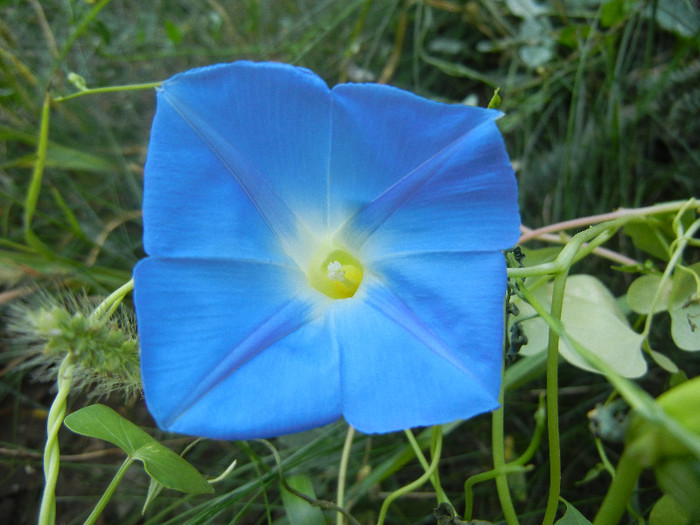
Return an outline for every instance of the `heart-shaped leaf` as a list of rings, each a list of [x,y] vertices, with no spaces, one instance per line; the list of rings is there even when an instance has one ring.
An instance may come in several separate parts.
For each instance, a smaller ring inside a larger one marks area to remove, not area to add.
[[[672,322],[671,335],[676,345],[683,350],[694,351],[700,350],[700,291],[697,286],[700,281],[700,263],[696,263],[685,270],[676,269],[674,273],[673,282],[669,298],[669,310]]]
[[[639,377],[646,373],[647,365],[641,350],[642,336],[631,329],[610,291],[596,278],[586,275],[574,275],[567,280],[562,317],[563,324],[570,337],[604,360],[615,372],[625,377]],[[522,347],[521,353],[525,355],[533,355],[546,350],[548,337],[548,327],[544,321],[537,317],[522,322],[529,343]],[[559,350],[562,356],[572,364],[585,370],[596,371],[565,343],[560,341]],[[552,288],[550,283],[532,291],[537,299],[544,304],[550,304]],[[535,312],[529,305],[516,301],[521,313],[520,319],[526,318]]]
[[[627,303],[632,311],[642,314],[647,314],[651,313],[652,303],[657,292],[661,284],[662,279],[660,275],[643,275],[632,282],[628,290],[626,298]],[[671,282],[667,280],[655,305],[653,313],[658,313],[668,309],[668,299],[671,289]]]
[[[188,493],[213,493],[212,487],[194,467],[180,456],[157,441],[151,436],[107,406],[99,404],[95,404],[76,411],[65,418],[65,425],[73,432],[90,437],[98,438],[109,442],[125,451],[127,455],[142,462],[147,473],[165,487]]]

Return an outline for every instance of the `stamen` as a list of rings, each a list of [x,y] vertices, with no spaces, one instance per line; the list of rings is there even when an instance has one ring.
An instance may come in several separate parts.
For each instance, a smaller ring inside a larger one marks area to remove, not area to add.
[[[328,277],[330,280],[337,281],[341,282],[345,280],[345,272],[342,268],[341,262],[334,261],[329,263],[327,267],[328,273]]]
[[[317,290],[334,299],[345,299],[354,296],[362,281],[363,275],[363,267],[357,258],[344,249],[324,245],[313,257],[307,275],[310,284]]]

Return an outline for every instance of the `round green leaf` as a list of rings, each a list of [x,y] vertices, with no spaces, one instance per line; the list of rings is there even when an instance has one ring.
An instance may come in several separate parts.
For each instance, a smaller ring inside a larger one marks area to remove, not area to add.
[[[700,291],[697,284],[700,279],[700,262],[689,267],[687,271],[675,269],[671,291],[669,298],[669,309],[672,323],[671,334],[675,344],[681,349],[689,351],[700,351]]]
[[[660,275],[643,275],[635,280],[628,289],[626,297],[627,303],[632,311],[641,314],[647,314],[651,313],[652,304],[655,296],[661,284],[662,279]],[[671,282],[667,280],[655,305],[653,313],[658,313],[668,309],[668,300],[671,289]]]
[[[601,281],[589,275],[574,275],[567,280],[562,318],[565,329],[572,339],[579,343],[602,359],[620,375],[626,377],[640,377],[646,373],[647,365],[641,351],[642,336],[631,329],[626,319],[618,306],[614,297]],[[533,355],[546,350],[548,338],[548,328],[545,322],[538,317],[522,322],[529,343],[520,350],[525,355]],[[562,357],[575,366],[585,370],[596,372],[584,359],[565,343],[560,341],[559,350]],[[544,304],[549,305],[551,300],[552,286],[548,284],[533,291],[538,300]],[[518,303],[521,311],[521,319],[535,313],[529,305]]]
[[[690,518],[689,514],[671,495],[665,494],[656,502],[649,516],[649,525],[666,525],[671,523],[679,525],[690,525]]]

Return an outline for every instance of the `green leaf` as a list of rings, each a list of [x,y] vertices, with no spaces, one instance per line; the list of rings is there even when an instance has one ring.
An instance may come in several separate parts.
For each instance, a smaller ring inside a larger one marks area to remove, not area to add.
[[[571,24],[558,31],[557,40],[558,43],[577,50],[583,41],[584,43],[592,30],[592,26],[585,24]]]
[[[151,477],[145,501],[144,502],[141,513],[144,515],[149,507],[162,491],[164,487],[159,483],[152,478]]]
[[[477,69],[471,68],[460,63],[443,60],[424,53],[420,56],[424,61],[433,66],[436,67],[446,74],[454,77],[463,78],[469,78],[486,84],[492,86],[496,83],[491,79],[485,76],[479,71]]]
[[[651,306],[656,293],[660,286],[662,279],[661,275],[643,275],[635,280],[630,286],[627,292],[626,300],[631,310],[637,313],[648,315],[651,311]],[[654,309],[654,313],[658,313],[668,309],[668,298],[671,291],[671,282],[667,280]]]
[[[577,486],[586,484],[592,481],[600,478],[600,476],[607,473],[607,469],[605,467],[602,463],[598,463],[588,471],[585,475],[581,480],[576,482]]]
[[[536,68],[545,64],[551,60],[554,55],[555,47],[555,40],[550,36],[551,28],[548,19],[544,18],[526,18],[522,23],[519,29],[518,37],[520,41],[529,43],[520,47],[519,52],[520,57],[526,65],[532,68]]]
[[[547,9],[532,0],[506,0],[506,4],[511,13],[516,16],[527,19],[541,15],[546,14]]]
[[[694,457],[700,460],[700,420],[697,409],[700,398],[700,375],[696,377],[680,384],[662,394],[653,402],[656,407],[649,407],[647,418],[638,408],[630,419],[627,435],[627,447],[635,451],[636,461],[645,467],[659,467],[664,461]],[[663,418],[659,418],[658,407],[662,410]]]
[[[503,387],[506,390],[513,390],[534,379],[543,375],[545,371],[546,361],[546,352],[540,352],[533,355],[525,356],[506,368],[504,376]]]
[[[658,484],[664,493],[672,496],[685,511],[689,513],[691,522],[697,524],[700,517],[700,501],[697,496],[700,492],[700,460],[686,457],[672,457],[654,466],[654,473]],[[666,523],[679,523],[675,521]]]
[[[658,2],[649,5],[645,13],[649,18],[654,17],[659,26],[682,37],[690,38],[697,34],[700,30],[700,12],[691,0],[658,0]]]
[[[119,166],[105,158],[73,148],[65,146],[49,141],[47,146],[46,167],[70,170],[97,172],[113,172],[119,170]],[[6,126],[0,125],[0,140],[15,141],[31,146],[36,146],[37,138],[33,135],[12,129]],[[0,163],[0,168],[21,167],[32,168],[36,160],[36,155],[34,153],[9,160],[3,159]]]
[[[326,521],[323,513],[320,508],[313,506],[306,501],[302,499],[281,487],[281,493],[287,519],[291,525],[325,525]],[[286,478],[288,485],[294,489],[312,498],[316,498],[315,492],[311,481],[309,477],[305,475],[290,476]]]
[[[502,100],[499,94],[500,88],[496,88],[492,97],[488,104],[487,108],[490,109],[497,109],[500,107]]]
[[[587,519],[572,505],[563,499],[566,506],[566,511],[564,516],[556,522],[556,525],[589,525],[592,523]]]
[[[683,525],[690,525],[690,517],[688,513],[671,495],[665,494],[656,502],[649,516],[649,525],[666,525],[670,524]]]
[[[631,8],[632,1],[628,0],[609,0],[603,4],[601,12],[600,22],[602,27],[608,28],[624,20]]]
[[[625,234],[629,236],[636,247],[657,258],[664,261],[668,261],[670,256],[670,247],[676,237],[673,227],[673,221],[676,217],[676,212],[659,214],[650,217],[646,217],[643,221],[627,223],[623,229]],[[681,223],[686,230],[695,219],[693,208],[684,212],[681,218]]]
[[[67,77],[69,82],[77,89],[80,91],[84,91],[88,89],[86,83],[85,78],[78,74],[74,72],[70,72]]]
[[[679,372],[678,366],[667,356],[663,354],[652,349],[649,350],[650,355],[655,362],[662,368],[671,374],[675,374]]]
[[[641,351],[642,336],[631,329],[625,317],[618,306],[614,297],[601,281],[589,275],[574,275],[567,280],[562,317],[564,328],[571,338],[586,348],[608,364],[615,372],[624,377],[639,377],[646,373],[647,365]],[[523,322],[523,327],[529,342],[521,348],[522,355],[533,355],[546,351],[549,331],[547,324],[541,319],[537,317]],[[593,367],[586,363],[582,357],[564,341],[560,341],[559,348],[560,354],[571,364],[585,370],[597,372]],[[551,282],[532,291],[538,301],[549,306],[552,290]],[[522,301],[515,301],[521,312],[519,319],[523,319],[534,314],[534,310]]]
[[[48,167],[79,171],[102,172],[113,172],[119,169],[115,163],[101,157],[72,148],[56,144],[49,143],[47,152],[46,165]]]
[[[179,45],[182,41],[183,37],[182,33],[176,24],[169,20],[165,20],[164,27],[166,33],[168,37],[174,45]]]
[[[644,222],[632,222],[625,225],[623,229],[625,234],[629,236],[636,247],[658,259],[665,261],[669,261],[669,248],[671,243],[675,238],[670,224],[672,217],[670,214],[667,221],[662,221],[657,218],[651,218]]]
[[[132,458],[142,461],[146,472],[165,487],[188,493],[213,493],[212,487],[194,467],[176,453],[159,443],[151,436],[107,406],[96,404],[78,410],[65,418],[65,425],[73,432],[107,441],[122,449]]]
[[[675,344],[681,349],[689,351],[700,351],[700,291],[697,286],[700,281],[700,262],[688,267],[689,272],[677,267],[674,273],[672,286],[669,298],[669,309],[672,323],[671,328],[671,334]]]

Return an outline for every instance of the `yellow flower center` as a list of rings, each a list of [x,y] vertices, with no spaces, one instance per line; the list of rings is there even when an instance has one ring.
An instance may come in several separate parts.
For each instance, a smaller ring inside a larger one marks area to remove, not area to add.
[[[344,299],[354,296],[363,278],[363,268],[360,262],[352,255],[343,249],[336,248],[322,251],[312,258],[311,264],[307,276],[310,284],[317,290],[334,299]]]

